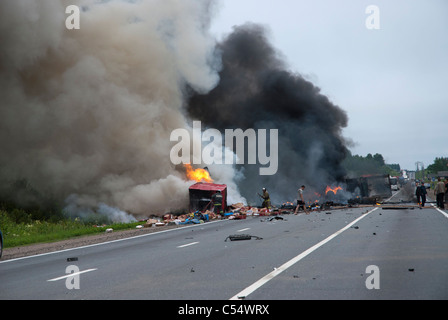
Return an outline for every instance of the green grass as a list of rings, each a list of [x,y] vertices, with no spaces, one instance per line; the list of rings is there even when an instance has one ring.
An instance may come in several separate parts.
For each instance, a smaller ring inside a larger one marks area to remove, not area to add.
[[[9,248],[26,245],[64,240],[80,236],[104,233],[107,228],[111,228],[115,231],[119,230],[134,229],[137,225],[142,223],[137,222],[126,224],[122,223],[112,224],[105,226],[98,227],[91,223],[83,222],[77,219],[73,220],[69,219],[62,219],[58,221],[47,221],[33,220],[28,218],[19,220],[19,221],[5,211],[0,211],[0,227],[3,234],[4,242],[4,248]]]

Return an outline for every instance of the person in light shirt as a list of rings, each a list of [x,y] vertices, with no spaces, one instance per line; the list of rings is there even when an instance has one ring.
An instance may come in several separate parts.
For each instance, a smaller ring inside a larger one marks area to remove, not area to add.
[[[306,209],[305,202],[303,195],[303,191],[305,190],[305,185],[302,185],[301,188],[298,189],[298,196],[297,205],[294,214],[297,215],[300,208],[304,208],[303,209],[306,214],[310,214],[309,213]]]

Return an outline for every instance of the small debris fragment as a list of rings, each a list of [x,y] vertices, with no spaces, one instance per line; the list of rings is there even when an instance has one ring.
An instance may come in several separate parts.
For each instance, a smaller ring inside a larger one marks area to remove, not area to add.
[[[73,257],[71,258],[67,258],[67,262],[79,261],[78,260],[78,258],[77,257]]]
[[[235,241],[248,240],[252,240],[250,239],[255,238],[257,240],[262,240],[263,238],[256,236],[254,236],[246,234],[239,234],[235,235],[229,235],[225,240],[226,243],[227,239],[230,239],[230,241]]]
[[[111,228],[109,228],[105,230],[105,233],[112,233],[113,231],[113,229]]]
[[[409,268],[408,271],[413,272],[414,272],[414,268]]]
[[[280,216],[271,216],[273,217],[269,217],[263,220],[259,220],[262,222],[266,221],[281,220],[286,220],[284,221],[288,220]]]

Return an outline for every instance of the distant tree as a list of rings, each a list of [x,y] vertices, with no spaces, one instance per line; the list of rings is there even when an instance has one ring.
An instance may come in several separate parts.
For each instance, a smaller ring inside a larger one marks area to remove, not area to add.
[[[387,166],[391,169],[397,172],[400,172],[401,170],[401,168],[399,164],[386,164],[386,166]]]
[[[377,153],[373,156],[373,160],[375,161],[381,166],[385,165],[385,161],[382,155]]]
[[[370,174],[387,174],[394,173],[397,171],[390,168],[385,164],[384,157],[380,154],[376,153],[374,156],[370,153],[365,157],[358,155],[353,155],[349,153],[346,158],[343,162],[343,165],[350,176],[358,176]]]
[[[448,158],[446,157],[439,157],[441,158],[436,157],[433,164],[429,165],[426,169],[427,174],[428,173],[437,174],[437,172],[442,171],[448,171]]]

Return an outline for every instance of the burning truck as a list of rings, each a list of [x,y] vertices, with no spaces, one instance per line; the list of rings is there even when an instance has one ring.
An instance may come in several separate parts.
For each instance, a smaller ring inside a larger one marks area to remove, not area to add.
[[[189,187],[190,205],[190,212],[195,212],[197,211],[204,212],[209,209],[211,212],[214,205],[212,198],[219,191],[222,195],[222,208],[227,208],[227,186],[223,184],[205,183],[203,182],[199,182]]]
[[[373,205],[378,203],[392,196],[391,182],[388,175],[365,175],[355,178],[348,178],[336,185],[332,186],[327,186],[320,191],[308,191],[309,196],[306,206],[307,210],[316,210],[323,209],[325,210],[336,207],[343,207],[362,204]],[[296,204],[291,202],[282,203],[281,209],[286,210],[293,210],[296,206]]]
[[[207,168],[201,169],[203,168],[194,169],[190,164],[186,164],[185,167],[187,179],[197,182],[189,187],[189,197],[190,201],[189,208],[190,212],[205,212],[208,210],[213,211],[214,204],[212,199],[216,193],[220,192],[223,200],[221,205],[225,212],[227,205],[227,185],[223,184],[215,184]]]
[[[380,202],[384,199],[388,198],[392,196],[392,192],[390,179],[389,175],[365,175],[358,178],[348,179],[346,181],[347,191],[353,194],[355,197],[349,200],[349,203],[372,204]]]
[[[345,181],[336,187],[327,186],[323,199],[327,207],[334,204],[344,205],[365,204],[376,204],[392,196],[391,182],[388,175],[365,175],[355,178],[346,178]]]

